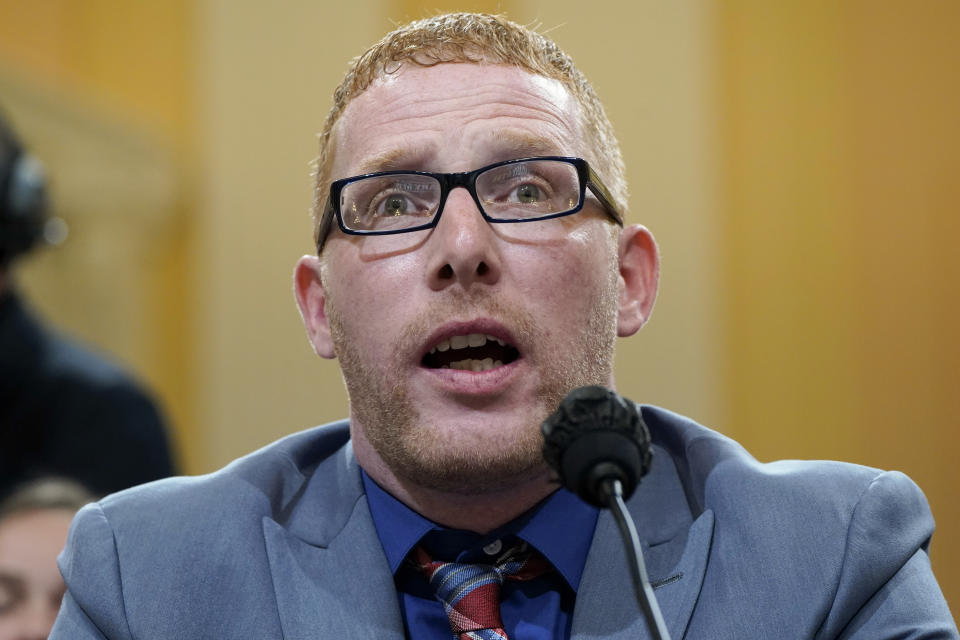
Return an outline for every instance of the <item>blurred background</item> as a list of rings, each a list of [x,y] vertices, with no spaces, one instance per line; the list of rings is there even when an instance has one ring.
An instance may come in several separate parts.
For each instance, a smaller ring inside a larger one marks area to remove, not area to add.
[[[960,598],[960,506],[957,468],[960,362],[956,320],[960,306],[960,81],[960,3],[947,0],[632,1],[514,0],[463,2],[398,0],[257,2],[234,0],[6,0],[0,3],[0,104],[30,150],[48,165],[54,211],[70,225],[68,241],[25,260],[19,275],[22,290],[48,319],[124,362],[156,391],[171,419],[180,466],[190,473],[204,473],[285,434],[346,415],[345,392],[335,363],[317,359],[308,345],[293,301],[291,273],[297,257],[311,251],[309,163],[316,153],[316,137],[348,60],[400,22],[445,10],[500,11],[519,22],[536,24],[573,56],[603,98],[623,146],[632,192],[629,220],[651,227],[663,250],[663,288],[651,324],[620,345],[617,367],[618,390],[635,400],[667,406],[735,437],[759,458],[837,458],[909,473],[927,493],[939,525],[932,549],[933,565],[955,613]]]

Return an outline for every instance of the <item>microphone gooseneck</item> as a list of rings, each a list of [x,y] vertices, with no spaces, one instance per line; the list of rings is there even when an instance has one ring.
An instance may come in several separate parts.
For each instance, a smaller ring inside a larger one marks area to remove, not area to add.
[[[669,635],[647,576],[637,533],[624,501],[631,496],[642,478],[650,469],[652,455],[649,432],[636,405],[601,385],[576,388],[565,396],[556,411],[547,418],[542,425],[544,458],[563,486],[590,504],[610,509],[623,538],[636,595],[648,628],[654,640],[669,640]]]

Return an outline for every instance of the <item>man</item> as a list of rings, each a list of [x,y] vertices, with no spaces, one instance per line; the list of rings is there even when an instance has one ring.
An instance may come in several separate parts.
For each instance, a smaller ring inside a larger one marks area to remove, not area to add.
[[[569,390],[589,383],[612,387],[614,341],[639,331],[653,309],[659,261],[653,236],[640,225],[622,226],[627,203],[622,163],[610,125],[590,85],[554,43],[496,16],[454,13],[402,26],[356,60],[338,90],[322,136],[317,175],[317,256],[302,257],[295,270],[295,294],[310,340],[319,356],[339,359],[350,399],[350,420],[291,436],[204,478],[165,481],[116,495],[80,512],[60,564],[69,588],[52,638],[647,638],[613,520],[555,485],[541,457],[540,424]],[[628,503],[666,624],[673,638],[804,638],[959,637],[926,558],[933,520],[921,492],[905,476],[834,463],[759,464],[733,442],[665,410],[642,408],[655,445],[652,471]]]
[[[156,406],[145,390],[116,365],[45,326],[30,310],[14,285],[15,264],[42,242],[47,221],[45,180],[40,163],[24,149],[0,117],[0,498],[20,483],[48,475],[71,477],[101,495],[170,475],[174,473],[164,423]]]

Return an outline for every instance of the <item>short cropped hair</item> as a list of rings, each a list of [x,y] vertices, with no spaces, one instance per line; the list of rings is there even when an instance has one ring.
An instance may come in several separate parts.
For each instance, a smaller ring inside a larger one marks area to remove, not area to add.
[[[82,485],[75,481],[64,478],[51,476],[37,479],[20,485],[0,503],[0,521],[17,514],[41,510],[63,510],[71,512],[75,512],[88,503],[93,501],[97,498]]]
[[[332,131],[350,101],[364,91],[378,78],[396,72],[406,63],[427,67],[445,63],[481,63],[510,65],[561,82],[576,100],[580,106],[581,129],[593,155],[587,159],[608,186],[615,206],[623,216],[627,213],[627,188],[623,160],[612,126],[598,97],[589,81],[575,66],[571,58],[552,41],[530,29],[498,15],[474,13],[448,13],[413,22],[396,29],[351,62],[347,74],[333,94],[333,103],[319,137],[319,153],[316,160],[313,216],[315,237],[319,232],[319,227],[328,196],[332,158]]]

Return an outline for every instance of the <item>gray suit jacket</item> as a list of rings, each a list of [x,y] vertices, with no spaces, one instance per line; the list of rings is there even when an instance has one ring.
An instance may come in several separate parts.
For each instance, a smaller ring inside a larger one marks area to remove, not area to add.
[[[288,437],[205,477],[167,479],[113,495],[79,512],[59,564],[69,588],[51,639],[175,639],[403,639],[404,633],[395,587],[373,525],[344,421]],[[832,462],[781,462],[761,465],[733,441],[681,417],[651,406],[642,409],[655,441],[654,468],[628,503],[637,527],[651,580],[672,637],[719,640],[753,638],[958,638],[956,627],[930,568],[926,549],[934,526],[926,499],[905,475]],[[577,639],[649,637],[635,601],[622,543],[611,516],[601,514],[577,595],[572,634]]]

